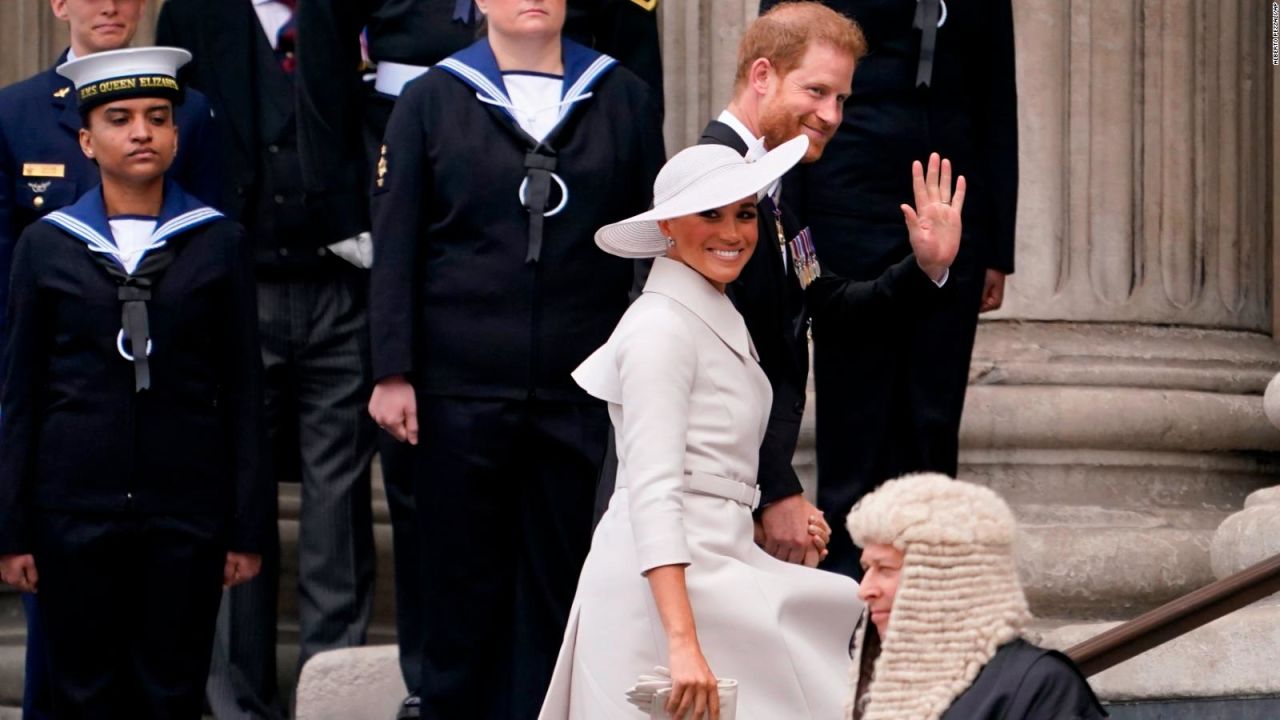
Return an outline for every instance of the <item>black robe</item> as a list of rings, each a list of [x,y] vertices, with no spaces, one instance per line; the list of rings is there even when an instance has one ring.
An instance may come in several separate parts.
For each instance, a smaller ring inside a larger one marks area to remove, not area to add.
[[[959,696],[942,716],[944,720],[1092,720],[1108,716],[1087,681],[1069,658],[1057,651],[1040,648],[1018,638],[1000,647],[995,655],[983,668],[968,690]]]
[[[1067,656],[1059,652],[1038,647],[1020,638],[1002,645],[981,670],[968,689],[959,695],[942,715],[942,720],[1096,720],[1108,716],[1085,678]],[[879,641],[873,626],[867,626],[864,644],[872,652],[879,652]],[[874,664],[874,658],[854,658],[866,671]],[[866,692],[869,678],[864,678],[858,687],[858,692]]]

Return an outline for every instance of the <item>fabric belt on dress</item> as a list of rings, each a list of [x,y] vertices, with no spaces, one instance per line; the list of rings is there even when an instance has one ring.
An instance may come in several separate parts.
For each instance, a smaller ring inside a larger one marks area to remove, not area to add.
[[[375,85],[376,91],[384,94],[398,97],[408,83],[426,73],[431,67],[384,61],[379,61],[376,66]]]
[[[758,507],[761,496],[759,487],[719,476],[695,471],[685,471],[685,491],[689,493],[718,497],[734,501],[754,510]]]

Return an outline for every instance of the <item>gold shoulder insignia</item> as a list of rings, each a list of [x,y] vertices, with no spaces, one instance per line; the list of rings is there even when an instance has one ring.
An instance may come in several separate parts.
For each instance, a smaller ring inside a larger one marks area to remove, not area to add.
[[[379,159],[376,168],[377,175],[376,180],[376,184],[378,188],[384,187],[388,169],[387,152],[387,147],[385,144],[381,146]]]
[[[68,86],[54,92],[53,97],[61,99],[66,97],[70,91],[72,87]]]
[[[653,11],[657,6],[659,0],[631,0],[634,4],[647,11]]]

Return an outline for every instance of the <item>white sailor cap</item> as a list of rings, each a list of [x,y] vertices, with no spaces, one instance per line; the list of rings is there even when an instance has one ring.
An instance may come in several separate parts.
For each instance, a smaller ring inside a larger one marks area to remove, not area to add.
[[[95,107],[114,100],[141,97],[164,97],[176,103],[181,102],[183,91],[177,77],[177,70],[192,59],[191,53],[181,48],[169,47],[145,47],[99,52],[57,66],[57,73],[69,79],[75,84],[79,112],[83,115]]]

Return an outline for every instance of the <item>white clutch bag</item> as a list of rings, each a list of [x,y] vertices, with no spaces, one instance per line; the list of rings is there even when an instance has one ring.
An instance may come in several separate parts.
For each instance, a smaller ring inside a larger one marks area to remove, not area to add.
[[[639,676],[637,683],[627,691],[628,701],[647,714],[650,720],[672,720],[672,716],[665,710],[672,691],[672,683],[669,670],[664,667],[656,667],[653,675],[646,674]],[[738,691],[738,682],[732,679],[718,679],[718,690],[721,720],[736,720],[736,710]]]

